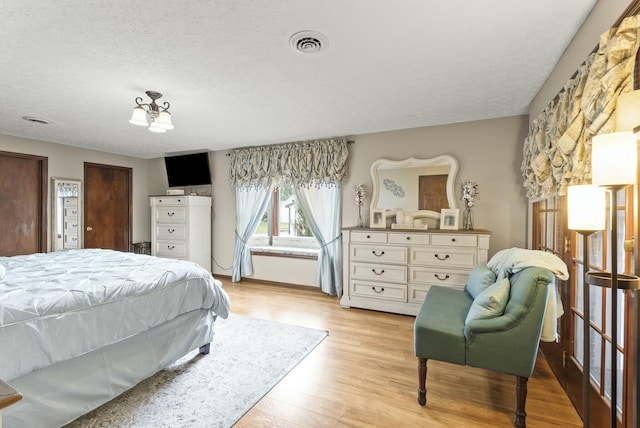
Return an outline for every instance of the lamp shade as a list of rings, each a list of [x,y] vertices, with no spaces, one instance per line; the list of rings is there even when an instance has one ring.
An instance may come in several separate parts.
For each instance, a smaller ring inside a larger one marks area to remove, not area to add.
[[[617,98],[616,107],[616,132],[633,132],[634,129],[640,125],[640,90],[635,90],[629,92],[623,93]]]
[[[148,130],[155,133],[164,133],[168,130],[159,126],[158,125],[156,121],[153,121],[151,125],[149,126]]]
[[[133,111],[132,117],[129,121],[129,123],[136,125],[143,126],[148,126],[147,117],[147,115],[144,109],[140,107],[136,107]]]
[[[168,130],[174,129],[174,126],[172,124],[171,118],[171,114],[170,113],[166,111],[162,111],[155,120],[154,123],[159,127]]]
[[[606,193],[603,187],[592,185],[577,185],[568,187],[567,199],[568,211],[568,228],[572,230],[585,231],[605,230],[606,200]]]
[[[603,186],[627,185],[636,183],[637,159],[637,142],[635,136],[632,132],[617,132],[615,133],[597,135],[592,138],[592,184]]]

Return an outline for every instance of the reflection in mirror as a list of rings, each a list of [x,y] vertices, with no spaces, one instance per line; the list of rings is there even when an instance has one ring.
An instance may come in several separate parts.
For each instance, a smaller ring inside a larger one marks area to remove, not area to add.
[[[72,179],[52,178],[52,246],[53,251],[82,248],[81,229],[82,210],[81,195],[81,181]]]
[[[370,170],[373,184],[371,204],[371,211],[385,209],[388,216],[395,216],[394,223],[405,224],[410,227],[430,223],[430,227],[436,226],[440,216],[441,209],[457,209],[455,194],[455,183],[458,166],[456,159],[448,155],[443,155],[429,159],[422,159],[410,158],[405,160],[395,161],[384,159],[379,159],[373,163]]]

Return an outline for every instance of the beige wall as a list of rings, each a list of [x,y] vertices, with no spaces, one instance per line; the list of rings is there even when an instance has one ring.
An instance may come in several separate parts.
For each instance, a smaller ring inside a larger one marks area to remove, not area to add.
[[[458,180],[475,180],[479,183],[480,197],[475,212],[475,227],[492,230],[490,255],[501,249],[516,246],[525,246],[527,202],[521,182],[520,167],[522,155],[522,144],[526,135],[528,123],[526,115],[499,119],[361,135],[350,137],[355,143],[350,145],[349,176],[343,188],[343,226],[354,226],[356,219],[356,207],[353,201],[355,195],[354,188],[357,183],[365,183],[370,197],[371,187],[370,166],[378,157],[398,160],[410,157],[427,158],[449,153],[459,161]],[[211,154],[213,182],[213,205],[214,209],[213,234],[214,273],[230,275],[233,255],[235,215],[235,199],[227,179],[229,163],[225,152],[215,152]],[[306,262],[304,268],[298,267],[303,261],[270,257],[267,263],[256,263],[254,277],[283,282],[300,282],[302,273],[314,275],[310,279],[315,280],[315,265],[311,266]]]
[[[48,166],[49,184],[51,177],[59,177],[77,179],[83,179],[84,161],[132,168],[133,172],[133,242],[146,241],[150,240],[150,209],[148,201],[147,170],[147,161],[140,159],[73,147],[4,135],[0,135],[0,151],[4,151],[44,156],[48,157]],[[48,205],[52,198],[48,197]],[[46,212],[50,213],[50,206]],[[50,249],[50,244],[46,247]]]

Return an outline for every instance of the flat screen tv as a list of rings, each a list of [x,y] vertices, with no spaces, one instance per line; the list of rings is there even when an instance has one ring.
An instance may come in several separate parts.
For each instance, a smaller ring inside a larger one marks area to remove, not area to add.
[[[198,153],[166,157],[164,157],[169,187],[178,187],[204,185],[211,184],[211,179],[209,163],[209,157],[207,152]]]

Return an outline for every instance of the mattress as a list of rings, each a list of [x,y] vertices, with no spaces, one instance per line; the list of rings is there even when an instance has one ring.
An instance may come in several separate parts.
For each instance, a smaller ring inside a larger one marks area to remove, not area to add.
[[[205,309],[222,318],[228,317],[229,299],[220,282],[202,267],[193,262],[99,249],[83,249],[0,258],[0,266],[6,267],[6,274],[0,281],[0,350],[0,378],[7,381],[41,368],[88,353],[107,345],[116,343],[161,325],[181,315],[197,309]]]

